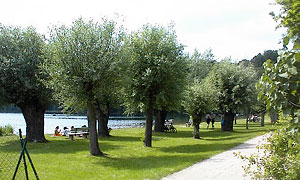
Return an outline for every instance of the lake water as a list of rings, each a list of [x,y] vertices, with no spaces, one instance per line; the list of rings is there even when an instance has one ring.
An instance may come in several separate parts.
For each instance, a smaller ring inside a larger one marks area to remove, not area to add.
[[[53,134],[55,127],[58,126],[62,129],[66,127],[70,128],[72,126],[76,127],[80,127],[84,125],[88,125],[87,117],[85,116],[70,115],[58,114],[55,115],[51,114],[45,114],[45,123],[44,130],[45,134]],[[139,116],[134,117],[112,116],[109,121],[108,123],[108,127],[114,129],[123,128],[140,127],[144,125],[145,121],[143,117]],[[20,128],[22,129],[23,134],[25,134],[26,130],[26,126],[24,118],[22,114],[23,113],[0,113],[0,126],[11,125],[14,129],[14,133],[17,133]]]

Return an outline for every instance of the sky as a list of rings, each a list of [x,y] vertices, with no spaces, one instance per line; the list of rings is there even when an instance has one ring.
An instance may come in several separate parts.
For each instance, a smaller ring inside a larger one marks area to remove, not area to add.
[[[251,59],[256,55],[270,49],[275,50],[281,48],[280,41],[284,30],[280,29],[276,30],[276,23],[269,14],[272,11],[278,11],[279,7],[269,4],[276,0],[0,0],[0,23],[7,25],[14,25],[23,27],[32,26],[39,32],[47,35],[51,26],[59,24],[71,25],[73,21],[81,17],[88,19],[92,18],[97,21],[104,16],[111,18],[116,18],[115,13],[119,14],[124,21],[120,22],[129,32],[137,30],[147,23],[167,26],[171,23],[175,24],[174,28],[176,32],[178,41],[185,45],[185,52],[193,53],[195,49],[201,53],[208,49],[212,49],[213,54],[219,59],[230,57],[234,61],[238,61],[244,59]]]

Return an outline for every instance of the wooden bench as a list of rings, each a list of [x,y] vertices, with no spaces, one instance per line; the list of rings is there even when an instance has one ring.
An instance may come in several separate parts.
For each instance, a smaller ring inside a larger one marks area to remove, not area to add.
[[[74,136],[80,136],[87,139],[88,135],[89,135],[89,131],[88,127],[84,127],[80,128],[72,128],[71,130],[68,134],[69,138],[72,140],[74,140]]]

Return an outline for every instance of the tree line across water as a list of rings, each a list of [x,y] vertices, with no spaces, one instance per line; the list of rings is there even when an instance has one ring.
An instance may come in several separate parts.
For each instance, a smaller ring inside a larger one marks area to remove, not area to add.
[[[98,142],[98,136],[109,136],[109,131],[107,126],[111,108],[122,106],[127,114],[138,112],[145,113],[146,119],[144,145],[148,147],[152,146],[152,138],[153,116],[157,116],[153,129],[158,132],[163,131],[164,120],[168,111],[184,109],[190,116],[193,122],[194,130],[194,138],[199,138],[199,125],[204,114],[210,112],[218,112],[224,115],[223,131],[232,131],[235,113],[249,113],[255,111],[265,112],[266,103],[256,98],[261,90],[256,89],[256,83],[263,70],[261,66],[253,67],[253,63],[245,60],[238,63],[232,63],[228,58],[217,62],[211,51],[207,51],[202,54],[196,51],[191,55],[184,52],[184,45],[179,43],[173,26],[165,27],[147,24],[137,31],[130,33],[126,33],[123,26],[112,20],[105,18],[98,22],[79,18],[69,26],[52,26],[48,40],[32,27],[24,28],[0,25],[0,104],[14,104],[20,108],[27,124],[26,133],[29,141],[40,142],[46,142],[44,134],[44,115],[46,107],[54,102],[58,102],[65,112],[75,112],[87,110],[88,122],[90,133],[90,154],[95,155],[102,155]],[[96,126],[98,120],[98,131]]]

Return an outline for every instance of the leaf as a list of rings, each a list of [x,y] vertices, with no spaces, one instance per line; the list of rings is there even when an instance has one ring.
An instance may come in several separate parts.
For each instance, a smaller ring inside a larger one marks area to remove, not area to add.
[[[283,38],[283,44],[286,46],[289,44],[290,38],[287,36]]]
[[[297,75],[298,74],[297,69],[295,66],[291,68],[288,68],[288,72],[293,75]]]
[[[281,74],[279,74],[279,77],[286,78],[287,80],[288,76],[289,76],[287,72]]]

